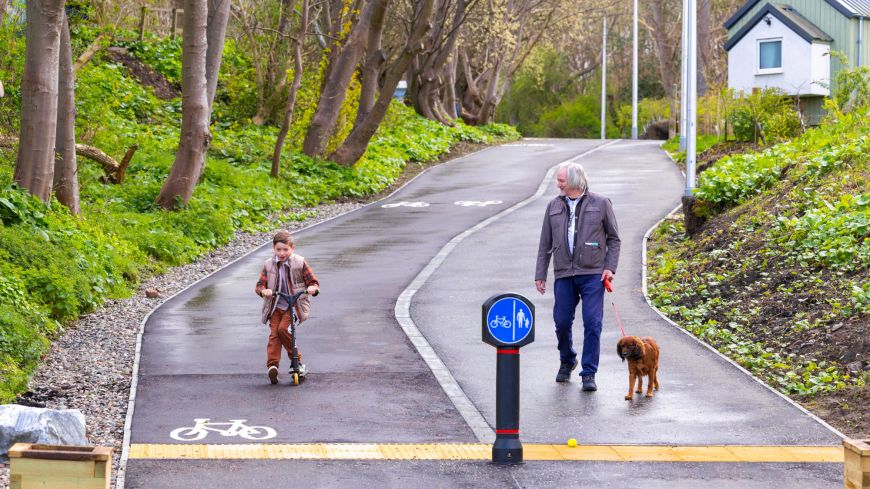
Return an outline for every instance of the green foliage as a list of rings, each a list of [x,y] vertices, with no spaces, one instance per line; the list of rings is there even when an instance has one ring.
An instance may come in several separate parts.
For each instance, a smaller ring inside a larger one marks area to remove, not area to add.
[[[137,58],[154,69],[165,77],[172,83],[180,85],[182,71],[181,62],[182,40],[180,36],[174,39],[168,38],[164,38],[151,41],[139,41],[119,42],[118,45],[125,47]]]
[[[777,231],[784,247],[797,252],[797,260],[805,266],[823,266],[834,270],[853,271],[870,267],[870,223],[870,192],[859,195],[843,194],[835,204],[819,199],[819,207],[810,209],[800,217],[779,217]]]
[[[110,116],[131,121],[145,122],[155,115],[160,104],[149,89],[145,89],[134,80],[128,77],[125,69],[122,65],[106,64],[87,64],[77,75],[76,105],[78,112],[78,121],[87,123],[83,129],[97,130],[105,124],[105,118]]]
[[[582,95],[565,102],[548,111],[541,114],[539,120],[532,127],[531,134],[543,137],[591,138],[600,137],[600,102],[596,97]],[[614,137],[618,135],[615,128],[609,127],[606,134],[610,137]]]
[[[5,133],[9,134],[18,132],[21,102],[21,78],[23,71],[25,47],[25,40],[23,35],[12,22],[4,22],[0,27],[0,52],[5,53],[0,58],[0,78],[3,84],[5,96],[0,99],[0,134]]]
[[[656,99],[646,98],[638,101],[638,128],[639,134],[643,134],[647,126],[657,121],[666,120],[670,117],[670,104],[668,100],[664,99]],[[619,131],[621,137],[630,137],[632,124],[632,106],[629,104],[625,104],[619,107],[615,124]]]
[[[662,144],[662,149],[668,152],[677,163],[684,165],[686,158],[686,151],[679,151],[679,144],[680,136],[677,135]],[[696,139],[696,154],[699,155],[703,152],[719,143],[721,139],[715,135],[699,135]]]
[[[800,134],[802,127],[799,115],[794,108],[794,101],[778,88],[765,88],[740,99],[731,102],[727,118],[731,125],[736,140],[756,142],[762,138],[769,143],[790,139]]]
[[[838,124],[829,124],[807,133],[790,143],[784,143],[765,150],[760,153],[748,153],[724,158],[700,175],[696,196],[710,206],[710,211],[718,211],[738,204],[767,189],[780,180],[782,172],[800,162],[799,171],[801,179],[814,179],[828,174],[832,169],[862,159],[870,147],[870,142],[864,130],[866,111],[843,115]]]
[[[848,60],[844,53],[838,52],[832,52],[831,55],[839,60],[842,69],[836,72],[834,79],[835,91],[833,99],[837,109],[848,112],[850,110],[870,107],[870,67],[864,66],[849,68]]]
[[[800,137],[763,151],[724,158],[701,174],[697,197],[709,214],[723,212],[699,235],[687,240],[680,222],[666,221],[653,235],[649,256],[650,294],[654,304],[684,327],[787,395],[813,396],[864,383],[862,378],[850,377],[839,361],[846,345],[828,341],[823,329],[847,323],[859,336],[870,310],[870,159],[870,119],[865,108],[844,114],[840,112]],[[793,345],[802,345],[799,353]]]
[[[696,193],[697,198],[712,205],[712,209],[722,209],[739,203],[767,188],[777,181],[782,167],[786,162],[783,152],[777,146],[760,153],[753,153],[737,155],[725,158],[712,167],[703,172],[699,178],[699,184]]]
[[[531,53],[519,71],[513,77],[510,89],[497,109],[497,120],[511,121],[521,133],[531,136],[541,136],[536,125],[543,113],[556,109],[564,99],[575,96],[578,88],[564,55],[549,47],[537,47]]]

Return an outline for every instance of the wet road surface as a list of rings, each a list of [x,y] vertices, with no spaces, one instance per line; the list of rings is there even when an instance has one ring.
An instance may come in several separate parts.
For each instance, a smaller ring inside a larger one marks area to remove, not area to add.
[[[601,141],[536,140],[489,149],[432,169],[388,199],[296,234],[297,252],[308,259],[324,291],[312,300],[312,318],[299,328],[300,348],[311,373],[303,386],[289,386],[286,357],[282,360],[280,385],[270,386],[265,374],[266,327],[259,323],[260,298],[252,293],[260,267],[272,252],[268,244],[167,302],[153,314],[145,325],[131,443],[182,444],[169,433],[202,417],[218,423],[242,418],[247,425],[271,427],[276,433],[267,443],[472,443],[478,440],[395,320],[394,309],[398,296],[452,237],[532,195],[552,166],[602,145]],[[480,304],[495,292],[515,291],[533,299],[537,308],[537,342],[522,349],[522,439],[527,442],[562,443],[571,436],[583,443],[660,444],[773,444],[836,445],[841,441],[835,434],[659,318],[645,303],[640,292],[640,244],[644,232],[679,202],[681,176],[660,149],[651,143],[618,142],[579,158],[590,174],[592,190],[611,197],[619,220],[623,249],[613,297],[608,296],[597,394],[581,393],[576,377],[567,385],[553,382],[558,361],[551,321],[552,295],[539,296],[533,289],[534,259],[544,206],[555,193],[553,186],[539,199],[464,239],[414,296],[410,315],[484,419],[494,425],[495,349],[480,343]],[[840,464],[777,464],[533,462],[509,470],[474,461],[426,462],[303,460],[234,461],[130,459],[126,476],[127,487],[228,487],[281,486],[281,479],[302,487],[337,487],[353,481],[356,487],[551,487],[568,481],[589,483],[588,487],[635,487],[637,478],[645,478],[645,487],[697,487],[701,480],[710,487],[838,487]],[[614,352],[617,335],[609,300],[616,302],[628,334],[654,335],[662,347],[662,391],[654,398],[626,402],[627,373]],[[211,432],[196,444],[259,443]]]

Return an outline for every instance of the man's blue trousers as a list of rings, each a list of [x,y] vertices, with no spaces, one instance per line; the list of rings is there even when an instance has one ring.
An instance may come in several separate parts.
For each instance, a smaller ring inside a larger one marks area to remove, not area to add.
[[[579,275],[557,279],[554,285],[555,304],[553,313],[561,362],[575,362],[577,354],[572,345],[572,328],[578,303],[582,303],[582,314],[584,333],[580,375],[595,374],[598,368],[600,349],[600,337],[602,328],[604,288],[600,273],[591,275]]]

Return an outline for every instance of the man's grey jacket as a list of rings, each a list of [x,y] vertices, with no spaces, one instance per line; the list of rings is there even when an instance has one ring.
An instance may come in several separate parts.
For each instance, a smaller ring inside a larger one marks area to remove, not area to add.
[[[547,207],[543,222],[536,265],[535,280],[546,280],[550,261],[552,255],[555,280],[576,275],[601,274],[605,268],[616,273],[620,248],[617,223],[610,199],[599,194],[588,192],[579,205],[575,214],[574,254],[570,252],[567,240],[570,209],[565,196],[562,195],[553,199]]]

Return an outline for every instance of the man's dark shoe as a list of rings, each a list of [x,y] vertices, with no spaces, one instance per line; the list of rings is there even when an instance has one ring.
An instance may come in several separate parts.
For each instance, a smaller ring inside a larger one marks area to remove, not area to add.
[[[561,364],[558,372],[556,378],[556,382],[565,382],[569,381],[571,371],[573,371],[576,367],[578,362],[576,360],[572,362],[568,361],[569,362],[563,361]]]
[[[595,377],[592,373],[587,375],[581,375],[582,381],[582,391],[597,391],[597,386],[595,382]]]

